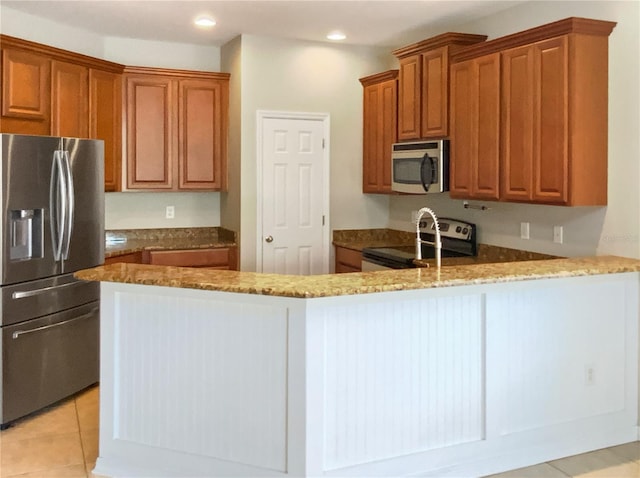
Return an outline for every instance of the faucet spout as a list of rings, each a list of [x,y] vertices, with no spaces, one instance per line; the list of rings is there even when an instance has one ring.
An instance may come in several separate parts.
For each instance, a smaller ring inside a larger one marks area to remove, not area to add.
[[[435,246],[436,266],[438,270],[441,268],[441,251],[442,247],[439,223],[436,215],[433,210],[427,207],[423,207],[418,212],[416,219],[416,259],[422,259],[422,252],[421,245],[424,243]],[[434,222],[435,238],[434,242],[426,241],[421,238],[420,233],[420,222],[425,213],[431,216]]]

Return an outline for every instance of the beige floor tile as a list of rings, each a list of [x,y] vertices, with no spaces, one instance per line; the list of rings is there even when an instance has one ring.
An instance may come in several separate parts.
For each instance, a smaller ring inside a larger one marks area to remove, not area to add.
[[[7,442],[2,444],[2,453],[0,467],[2,478],[20,474],[37,472],[76,465],[84,465],[82,449],[79,434],[76,432],[68,434],[39,437]]]
[[[528,467],[493,475],[486,478],[567,478],[568,476],[559,470],[545,463],[542,464]]]
[[[27,417],[20,419],[15,422],[6,430],[0,432],[0,443],[5,444],[10,442],[40,437],[72,433],[78,433],[79,429],[75,406],[73,398],[40,411]]]
[[[98,429],[92,430],[82,431],[80,435],[83,451],[84,459],[86,463],[95,463],[98,456],[99,434]]]
[[[41,470],[24,474],[5,476],[3,472],[0,472],[0,476],[3,478],[86,478],[87,476],[84,465],[73,465],[65,467],[55,468],[47,470]]]
[[[635,441],[637,442],[633,442],[621,445],[615,447],[609,448],[612,452],[616,454],[626,458],[640,463],[640,441]]]
[[[81,431],[93,430],[97,430],[99,426],[99,387],[96,386],[89,389],[76,397],[75,401],[79,424]]]
[[[549,462],[550,464],[572,477],[589,478],[640,478],[640,465],[634,461],[617,454],[609,449],[604,449]]]

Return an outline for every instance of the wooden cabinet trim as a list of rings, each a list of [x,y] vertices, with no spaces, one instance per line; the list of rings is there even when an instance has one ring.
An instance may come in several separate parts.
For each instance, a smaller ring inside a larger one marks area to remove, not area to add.
[[[124,66],[120,64],[61,49],[38,43],[33,42],[2,34],[0,34],[0,42],[3,48],[14,48],[45,56],[51,59],[78,64],[84,66],[117,73],[122,73]]]
[[[554,37],[572,33],[577,33],[598,36],[609,36],[617,23],[576,17],[572,17],[561,20],[478,44],[469,46],[451,54],[451,62],[454,63],[526,45]]]
[[[399,59],[418,54],[430,50],[450,45],[457,45],[461,46],[472,45],[477,43],[486,41],[487,35],[468,34],[452,32],[447,32],[395,50],[391,53]]]
[[[128,75],[138,75],[151,76],[155,75],[163,77],[178,78],[197,79],[220,80],[227,81],[231,78],[229,73],[215,72],[210,72],[194,70],[171,69],[150,67],[142,67],[126,66],[124,69],[124,73]]]
[[[374,85],[383,82],[391,80],[396,80],[399,74],[399,70],[393,69],[365,77],[359,79],[360,83],[365,87]]]

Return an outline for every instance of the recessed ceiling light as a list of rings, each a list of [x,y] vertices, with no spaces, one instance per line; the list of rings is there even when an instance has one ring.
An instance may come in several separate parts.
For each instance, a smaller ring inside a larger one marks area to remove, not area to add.
[[[194,22],[197,26],[204,27],[212,27],[216,25],[216,21],[212,18],[208,16],[202,16],[197,18]]]
[[[346,35],[343,33],[339,31],[333,31],[328,34],[326,38],[330,40],[337,41],[343,40],[346,39]]]

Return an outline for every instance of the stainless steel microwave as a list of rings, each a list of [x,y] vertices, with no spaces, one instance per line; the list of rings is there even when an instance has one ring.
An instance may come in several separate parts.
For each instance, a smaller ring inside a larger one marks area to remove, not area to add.
[[[392,190],[397,192],[417,194],[438,193],[449,190],[449,140],[441,140],[399,143],[392,144]]]

